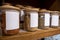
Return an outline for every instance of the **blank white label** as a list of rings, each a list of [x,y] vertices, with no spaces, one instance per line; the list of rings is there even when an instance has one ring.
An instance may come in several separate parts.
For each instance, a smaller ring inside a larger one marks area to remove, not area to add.
[[[25,11],[21,10],[21,21],[25,20],[24,19],[24,12]]]
[[[49,13],[45,13],[44,24],[44,26],[50,26],[50,14]]]
[[[30,15],[30,27],[38,27],[38,13],[36,12],[31,12]]]
[[[59,26],[59,15],[52,15],[51,27],[52,26]]]
[[[6,30],[12,30],[20,28],[19,27],[19,12],[15,10],[6,10]]]

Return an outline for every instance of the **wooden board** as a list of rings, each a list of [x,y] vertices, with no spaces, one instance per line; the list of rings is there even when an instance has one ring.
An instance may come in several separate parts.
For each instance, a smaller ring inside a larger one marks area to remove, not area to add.
[[[0,36],[0,40],[35,40],[46,37],[55,35],[60,34],[60,28],[50,28],[46,30],[39,30],[35,32],[20,32],[19,34],[12,36]]]

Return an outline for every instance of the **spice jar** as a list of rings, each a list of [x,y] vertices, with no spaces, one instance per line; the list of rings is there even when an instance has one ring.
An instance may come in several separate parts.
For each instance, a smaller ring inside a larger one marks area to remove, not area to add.
[[[59,15],[60,17],[59,13],[60,13],[59,11],[51,11],[51,27],[54,28],[58,28],[60,26],[59,23]]]
[[[20,4],[16,5],[17,8],[18,6],[21,10],[20,11],[20,29],[23,29],[24,28],[24,24],[23,26],[24,22],[24,13],[25,15],[24,11],[25,9],[23,8],[26,8],[22,5],[18,5]]]
[[[25,10],[24,23],[24,27],[25,25],[24,29],[28,31],[34,31],[38,30],[38,14],[39,8],[27,7],[26,6]]]
[[[39,29],[49,29],[50,23],[50,11],[49,11],[45,9],[41,9],[39,12]]]
[[[5,4],[0,7],[0,8],[2,15],[2,26],[1,27],[2,31],[2,35],[13,35],[19,33],[19,13],[20,9],[9,4],[10,3],[5,3]]]

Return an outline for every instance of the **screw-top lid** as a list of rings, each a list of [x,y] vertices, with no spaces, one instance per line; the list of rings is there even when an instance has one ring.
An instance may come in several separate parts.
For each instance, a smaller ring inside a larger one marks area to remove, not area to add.
[[[24,6],[27,8],[33,8],[33,6]]]
[[[50,11],[51,14],[59,14],[60,12],[58,11]]]
[[[11,9],[20,10],[20,8],[12,6],[12,5],[8,3],[4,3],[1,7],[0,5],[0,9]]]
[[[50,11],[46,9],[42,9],[38,12],[50,12]]]
[[[24,10],[29,11],[39,11],[40,8],[35,8],[28,6],[24,8],[26,9]]]
[[[51,11],[51,13],[60,13],[59,11]]]
[[[22,5],[18,5],[20,4],[16,5],[16,7],[18,7],[22,9],[26,8]]]

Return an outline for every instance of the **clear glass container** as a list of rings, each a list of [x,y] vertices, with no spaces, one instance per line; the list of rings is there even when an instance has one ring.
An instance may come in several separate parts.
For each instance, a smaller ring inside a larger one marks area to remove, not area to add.
[[[26,6],[25,10],[24,23],[24,27],[25,25],[24,29],[30,31],[34,31],[38,30],[38,14],[39,8],[27,7]]]
[[[39,12],[39,29],[49,29],[50,23],[50,11],[45,9],[41,9]]]
[[[51,27],[54,28],[59,28],[60,24],[60,18],[58,17],[60,17],[59,13],[60,13],[59,11],[51,11]]]
[[[19,33],[19,15],[20,11],[19,13],[20,9],[11,5],[7,3],[6,3],[0,7],[1,13],[2,13],[1,16],[2,20],[1,25],[2,35],[13,35]]]

